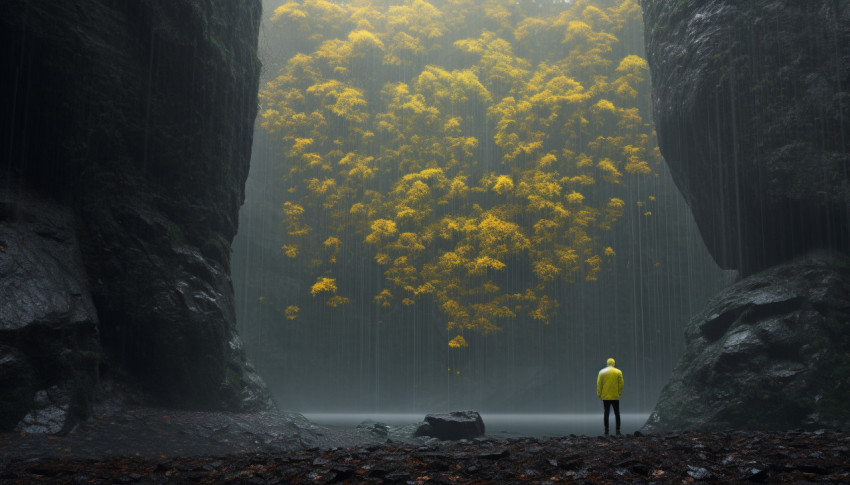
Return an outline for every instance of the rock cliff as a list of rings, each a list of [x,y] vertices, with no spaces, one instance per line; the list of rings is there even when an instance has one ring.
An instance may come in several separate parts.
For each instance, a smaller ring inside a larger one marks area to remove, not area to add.
[[[19,426],[54,432],[69,424],[66,418],[86,416],[98,381],[102,376],[132,380],[165,404],[191,408],[256,409],[272,405],[264,385],[246,361],[235,328],[233,292],[229,274],[230,244],[234,236],[248,168],[260,65],[256,53],[261,6],[258,0],[172,0],[41,2],[10,0],[0,6],[0,43],[3,61],[0,71],[1,152],[7,157],[0,175],[0,367],[2,429]]]
[[[848,178],[850,123],[850,0],[816,0],[801,2],[774,0],[731,1],[725,0],[643,1],[648,59],[653,78],[654,107],[660,146],[676,182],[691,207],[710,252],[722,267],[739,270],[744,279],[715,297],[686,328],[686,349],[644,430],[653,432],[687,429],[773,429],[848,425],[850,417],[845,404],[850,397],[850,341],[847,337],[850,318],[850,274],[847,254],[850,249],[850,183]]]
[[[726,289],[711,300],[702,313],[693,318],[686,330],[686,352],[674,371],[645,427],[645,431],[660,432],[687,429],[707,430],[730,429],[775,429],[840,427],[850,423],[850,409],[846,405],[850,396],[850,259],[844,254],[815,253],[751,276]]]
[[[681,191],[690,205],[709,250],[722,268],[741,270],[744,276],[789,260],[814,248],[847,249],[850,242],[848,165],[850,161],[850,4],[847,0],[813,0],[809,1],[757,0],[738,2],[726,0],[647,0],[643,2],[648,60],[653,80],[654,113],[661,150]]]

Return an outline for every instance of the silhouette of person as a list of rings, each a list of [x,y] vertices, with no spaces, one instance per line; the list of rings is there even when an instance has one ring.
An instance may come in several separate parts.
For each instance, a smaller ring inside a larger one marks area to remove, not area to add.
[[[609,416],[610,410],[613,406],[615,416],[616,430],[616,434],[620,435],[621,422],[619,408],[619,398],[622,391],[624,382],[622,372],[618,369],[614,367],[616,361],[612,358],[608,358],[606,367],[599,371],[597,381],[597,395],[603,401],[604,409],[604,423],[605,435],[609,435]]]

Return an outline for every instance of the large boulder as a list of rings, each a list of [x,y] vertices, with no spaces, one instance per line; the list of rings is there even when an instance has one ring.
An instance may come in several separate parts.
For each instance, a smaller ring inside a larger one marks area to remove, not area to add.
[[[686,329],[686,352],[674,371],[644,429],[648,432],[730,429],[772,429],[842,427],[850,424],[850,319],[850,257],[839,253],[819,253],[805,256],[749,277],[723,291],[711,300],[702,313],[691,320]]]
[[[0,358],[0,379],[14,380],[15,394],[0,393],[0,406],[13,406],[18,417],[23,402],[62,407],[58,391],[36,394],[77,378],[47,379],[44,371],[68,349],[98,353],[93,368],[109,377],[128,376],[165,404],[195,408],[258,409],[272,405],[264,385],[247,363],[235,327],[234,297],[229,271],[230,245],[235,233],[249,162],[260,65],[256,53],[261,7],[260,0],[170,0],[42,2],[8,0],[0,8],[0,122],[0,151],[5,155],[0,181],[8,207],[23,207],[28,196],[54,205],[61,235],[44,234],[15,222],[7,249],[18,254],[28,246],[33,267],[40,267],[23,286],[8,272],[0,274],[3,311],[21,310],[22,315],[42,313],[25,327],[33,342],[60,340],[55,346],[38,351],[18,345],[20,329],[0,334]],[[91,395],[89,383],[76,385],[68,400],[72,408],[81,393]],[[0,224],[21,220],[19,209],[9,209]],[[72,334],[85,344],[65,342],[68,325],[83,329]],[[19,378],[7,377],[4,368],[25,370]],[[84,354],[86,373],[91,378],[90,354]],[[47,300],[27,297],[37,289]],[[39,248],[23,245],[42,238]],[[21,325],[4,320],[3,328]]]
[[[485,431],[485,427],[482,419],[479,413],[474,411],[452,411],[454,412],[439,414],[429,414],[425,416],[425,421],[418,427],[414,433],[415,436],[428,436],[437,438],[441,440],[451,440],[472,439],[484,435]]]
[[[655,120],[660,147],[675,181],[691,207],[709,251],[721,267],[751,274],[817,248],[847,249],[850,245],[848,165],[850,158],[850,0],[810,0],[793,2],[780,0],[645,0],[642,4],[644,10],[647,56],[652,75]]]

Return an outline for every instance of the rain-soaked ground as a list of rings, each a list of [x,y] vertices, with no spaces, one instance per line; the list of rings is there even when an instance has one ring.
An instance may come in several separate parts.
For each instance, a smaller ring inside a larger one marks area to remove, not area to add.
[[[0,483],[461,483],[492,483],[582,481],[611,484],[625,481],[668,482],[850,482],[850,435],[831,431],[745,432],[639,436],[606,437],[577,435],[526,438],[494,436],[463,442],[442,442],[411,437],[415,424],[385,427],[370,422],[359,426],[320,426],[297,414],[277,413],[240,414],[194,412],[138,407],[101,413],[64,436],[18,433],[0,435]]]

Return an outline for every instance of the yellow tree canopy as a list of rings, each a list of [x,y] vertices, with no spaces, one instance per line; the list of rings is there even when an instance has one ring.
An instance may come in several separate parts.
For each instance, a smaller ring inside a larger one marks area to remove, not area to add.
[[[507,0],[399,0],[332,2],[321,0],[285,0],[271,12],[280,57],[266,60],[270,80],[261,87],[259,125],[280,142],[284,179],[276,182],[285,187],[280,248],[294,269],[315,281],[285,316],[303,318],[312,297],[325,297],[326,312],[351,303],[343,275],[353,273],[344,261],[373,265],[383,276],[382,286],[366,302],[381,308],[407,307],[427,298],[444,315],[450,347],[460,349],[469,344],[460,332],[495,332],[506,318],[547,324],[558,314],[558,284],[599,280],[618,253],[606,234],[619,223],[630,203],[628,185],[653,174],[659,159],[648,118],[648,71],[645,59],[619,39],[628,26],[641,26],[641,10],[634,0],[575,1],[532,8],[530,3]],[[520,269],[533,276],[520,291],[501,289],[500,276]]]

